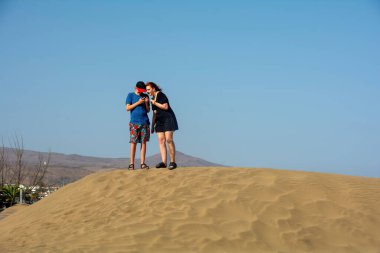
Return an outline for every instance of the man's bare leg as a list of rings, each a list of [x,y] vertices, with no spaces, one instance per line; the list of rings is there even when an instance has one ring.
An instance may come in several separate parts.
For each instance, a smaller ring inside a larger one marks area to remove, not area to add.
[[[140,152],[140,156],[141,164],[145,164],[146,150],[146,142],[142,142],[144,143],[141,143]]]
[[[130,148],[130,164],[134,164],[136,149],[136,145],[138,144],[134,143],[131,143]]]

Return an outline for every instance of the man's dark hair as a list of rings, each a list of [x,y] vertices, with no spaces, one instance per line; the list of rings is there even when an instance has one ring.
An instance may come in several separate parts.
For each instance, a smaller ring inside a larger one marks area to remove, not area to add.
[[[143,81],[139,81],[136,83],[136,87],[140,88],[144,88],[145,90],[145,83]]]

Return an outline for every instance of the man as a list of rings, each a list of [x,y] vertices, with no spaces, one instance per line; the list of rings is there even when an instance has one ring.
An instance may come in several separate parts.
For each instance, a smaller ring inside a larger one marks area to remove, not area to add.
[[[126,110],[130,112],[130,121],[129,125],[130,133],[130,164],[128,168],[130,170],[134,170],[134,163],[137,143],[141,143],[140,155],[141,165],[141,169],[150,169],[145,163],[146,149],[146,142],[148,142],[150,138],[150,130],[149,126],[150,124],[148,114],[150,110],[149,97],[145,94],[146,90],[145,83],[141,81],[136,83],[135,91],[128,94],[126,101]]]

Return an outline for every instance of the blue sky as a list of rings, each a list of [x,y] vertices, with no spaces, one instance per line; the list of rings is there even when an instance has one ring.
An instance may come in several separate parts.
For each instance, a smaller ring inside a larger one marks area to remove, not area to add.
[[[380,177],[380,24],[380,2],[375,0],[319,1],[298,0],[270,1],[75,1],[37,1],[1,0],[0,5],[0,135],[6,142],[16,134],[23,137],[25,149],[107,157],[129,157],[128,129],[129,115],[124,109],[125,98],[138,80],[155,81],[164,89],[178,118],[180,130],[174,136],[179,151],[217,163],[236,166],[305,170]],[[148,156],[159,152],[155,134],[148,146]]]

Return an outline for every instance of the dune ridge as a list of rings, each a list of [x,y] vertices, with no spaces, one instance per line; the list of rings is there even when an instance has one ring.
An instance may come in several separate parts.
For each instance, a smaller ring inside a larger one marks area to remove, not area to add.
[[[138,171],[117,170],[95,173],[62,188],[50,196],[31,206],[22,209],[0,221],[0,252],[133,252],[279,252],[283,253],[312,252],[380,252],[380,179],[307,172],[264,169],[232,168],[211,168],[180,168],[173,171],[152,169],[148,171]]]

